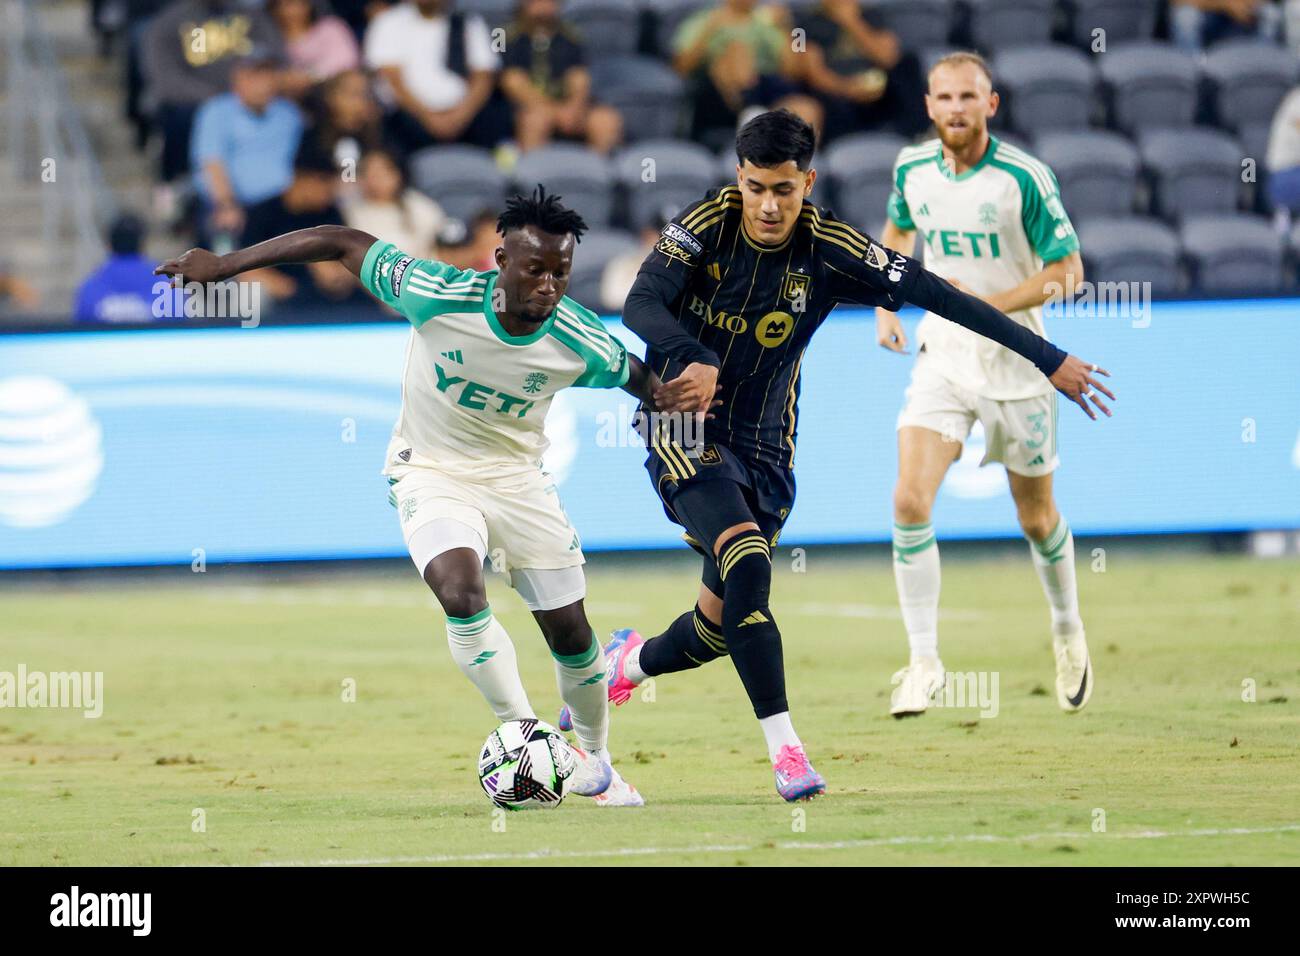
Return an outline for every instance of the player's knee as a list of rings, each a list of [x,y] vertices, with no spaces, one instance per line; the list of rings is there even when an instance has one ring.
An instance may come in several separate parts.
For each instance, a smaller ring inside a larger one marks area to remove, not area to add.
[[[1049,503],[1045,505],[1034,505],[1018,508],[1018,519],[1023,532],[1026,537],[1035,541],[1043,541],[1052,533],[1059,519],[1054,507]]]
[[[468,618],[478,613],[488,606],[486,592],[481,588],[470,585],[460,586],[451,585],[434,592],[447,617]]]
[[[723,623],[729,631],[745,623],[763,623],[771,620],[767,610],[770,597],[771,581],[770,549],[765,538],[757,530],[739,534],[723,547],[719,556],[719,570],[725,585],[723,604]]]
[[[697,603],[698,611],[708,623],[716,627],[721,624],[723,604],[723,598],[716,594],[705,585],[701,585]]]
[[[572,656],[585,653],[590,649],[593,636],[591,625],[577,604],[568,607],[537,613],[537,619],[547,643],[555,653],[564,656]]]
[[[894,516],[897,523],[910,525],[917,524],[922,524],[930,520],[931,503],[927,496],[913,487],[900,482],[896,487],[894,493]]]

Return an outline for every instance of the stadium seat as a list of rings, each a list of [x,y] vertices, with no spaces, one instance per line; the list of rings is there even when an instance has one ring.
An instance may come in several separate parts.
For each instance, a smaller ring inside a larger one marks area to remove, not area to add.
[[[671,138],[678,134],[685,101],[685,83],[668,65],[650,57],[629,55],[596,59],[590,65],[594,98],[619,110],[623,117],[625,139],[630,142],[642,140]]]
[[[1075,43],[1089,50],[1093,49],[1095,29],[1103,29],[1107,51],[1113,43],[1128,41],[1145,41],[1153,38],[1161,0],[1071,0],[1071,37]]]
[[[1093,65],[1088,56],[1071,47],[1050,44],[1039,47],[1022,47],[997,53],[992,65],[999,88],[1006,93],[1010,125],[1026,134],[1035,134],[1042,129],[1076,129],[1088,126],[1092,114],[1096,81]]]
[[[601,304],[600,290],[602,275],[606,265],[617,256],[638,249],[640,245],[635,235],[619,230],[593,228],[583,236],[574,253],[573,270],[566,295],[588,308],[603,315],[606,311]]]
[[[1166,43],[1134,43],[1120,45],[1111,44],[1107,53],[1097,58],[1109,108],[1110,124],[1132,135],[1140,130],[1158,127],[1190,126],[1196,117],[1198,90],[1198,72],[1193,58]]]
[[[1271,121],[1264,121],[1244,124],[1239,128],[1238,137],[1241,143],[1243,156],[1255,159],[1257,164],[1258,170],[1262,173],[1265,163],[1271,131]]]
[[[1182,241],[1195,270],[1195,286],[1206,291],[1217,292],[1278,291],[1290,285],[1284,273],[1284,239],[1264,217],[1245,214],[1219,216],[1194,217],[1187,220],[1182,227]]]
[[[654,34],[656,48],[663,57],[670,61],[673,55],[672,39],[681,23],[697,11],[715,5],[712,0],[646,0],[645,6],[653,12],[656,18]]]
[[[1243,158],[1253,159],[1255,163],[1254,206],[1259,212],[1267,211],[1268,205],[1265,192],[1268,175],[1266,164],[1267,149],[1271,131],[1271,122],[1256,122],[1242,125],[1237,132],[1242,148]]]
[[[1079,224],[1078,231],[1086,278],[1091,282],[1151,282],[1152,293],[1167,295],[1183,292],[1185,284],[1180,263],[1181,255],[1178,237],[1170,227],[1159,220],[1136,217],[1095,218]]]
[[[949,41],[953,23],[953,0],[876,0],[871,5],[871,10],[880,14],[886,26],[898,36],[902,47],[911,50],[944,45]]]
[[[467,221],[484,208],[499,209],[507,191],[507,178],[497,167],[489,151],[479,147],[464,145],[431,146],[412,155],[409,162],[412,185],[435,199],[448,215]]]
[[[974,46],[982,51],[993,51],[1014,46],[1041,45],[1049,43],[1053,27],[1055,0],[966,0],[970,10],[970,34]]]
[[[839,217],[860,230],[874,235],[879,233],[886,216],[887,202],[893,187],[893,168],[899,152],[908,142],[901,137],[890,134],[870,134],[864,133],[843,137],[828,148],[822,164],[831,188],[830,205]]]
[[[1188,216],[1234,212],[1237,208],[1241,192],[1242,152],[1240,145],[1230,136],[1216,129],[1205,127],[1193,127],[1181,130],[1151,130],[1140,133],[1138,141],[1143,162],[1153,180],[1153,211],[1171,221]]]
[[[1211,48],[1207,55],[1203,69],[1213,88],[1212,96],[1217,122],[1231,129],[1240,130],[1245,124],[1270,122],[1285,95],[1296,84],[1300,63],[1292,52],[1275,45],[1257,41],[1245,40],[1220,43]]]
[[[1107,131],[1091,131],[1045,133],[1036,140],[1036,156],[1053,170],[1060,184],[1062,200],[1072,220],[1077,221],[1101,217],[1129,216],[1134,208],[1140,162],[1137,148],[1123,135]]]
[[[610,222],[613,209],[613,193],[614,177],[612,165],[605,157],[581,145],[570,143],[553,143],[521,155],[513,175],[521,192],[528,194],[537,183],[545,184],[549,192],[560,194],[566,204],[581,214],[591,228],[602,228]]]
[[[707,189],[717,184],[717,163],[713,155],[697,143],[684,140],[647,140],[625,148],[619,153],[614,162],[616,178],[626,197],[628,218],[631,228],[639,230],[652,223],[661,212],[670,207],[675,215],[692,202],[702,197]],[[654,161],[652,181],[646,181],[647,158]]]
[[[585,42],[589,56],[597,52],[602,56],[635,54],[638,46],[640,27],[640,11],[637,0],[566,0],[562,8],[563,19],[577,30]]]
[[[513,19],[518,0],[456,0],[455,9],[468,13],[481,15],[491,28],[507,26]]]

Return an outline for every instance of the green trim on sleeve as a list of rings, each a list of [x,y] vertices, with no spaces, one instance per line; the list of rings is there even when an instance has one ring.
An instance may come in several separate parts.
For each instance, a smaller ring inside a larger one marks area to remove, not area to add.
[[[380,240],[375,242],[366,253],[359,275],[363,287],[376,298],[400,312],[417,331],[425,322],[439,315],[456,312],[475,312],[479,307],[477,297],[482,295],[487,283],[486,277],[471,270],[461,270],[437,260],[420,259],[405,253],[394,244]]]
[[[1022,224],[1029,243],[1041,260],[1046,263],[1057,261],[1079,250],[1078,237],[1060,199],[1058,183],[1050,168],[1021,150],[1003,144],[990,164],[1015,178],[1021,190]]]
[[[616,388],[625,385],[630,373],[630,364],[626,350],[622,343],[608,332],[604,324],[596,314],[565,296],[556,311],[556,321],[551,331],[558,340],[583,358],[587,368],[573,383],[575,387]]]
[[[893,173],[893,187],[887,205],[887,214],[889,221],[899,228],[906,231],[915,231],[917,227],[912,217],[909,205],[905,197],[905,183],[907,175],[914,168],[934,161],[942,155],[938,139],[915,146],[904,147],[900,152],[896,161]]]

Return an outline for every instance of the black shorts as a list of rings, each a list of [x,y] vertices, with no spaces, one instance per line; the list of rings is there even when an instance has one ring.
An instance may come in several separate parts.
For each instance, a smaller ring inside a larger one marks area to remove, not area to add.
[[[691,544],[711,559],[712,544],[719,533],[736,524],[751,520],[757,524],[772,547],[776,546],[781,531],[791,511],[795,496],[795,480],[792,470],[780,466],[741,458],[724,445],[716,442],[706,442],[691,456],[678,444],[650,449],[645,465],[669,519],[686,529],[692,539]],[[718,508],[713,511],[696,507],[673,507],[688,488],[692,502],[711,499],[718,501]]]

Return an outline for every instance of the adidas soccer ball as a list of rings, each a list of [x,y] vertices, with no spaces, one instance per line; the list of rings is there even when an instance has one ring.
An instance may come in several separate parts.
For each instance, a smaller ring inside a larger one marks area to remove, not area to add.
[[[537,719],[506,721],[489,735],[481,751],[478,766],[479,782],[489,799],[498,806],[512,810],[557,807],[563,799],[576,769],[576,757],[567,741],[556,729]]]

